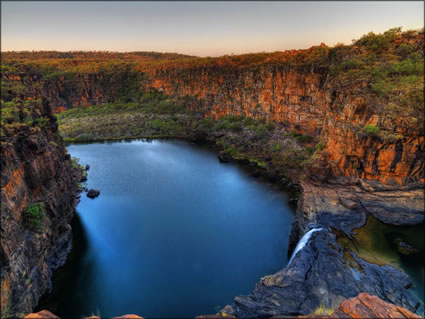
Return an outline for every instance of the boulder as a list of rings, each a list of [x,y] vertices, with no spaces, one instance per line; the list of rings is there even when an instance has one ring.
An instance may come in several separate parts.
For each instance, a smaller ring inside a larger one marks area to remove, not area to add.
[[[394,241],[397,246],[397,249],[400,254],[407,255],[413,254],[418,252],[419,251],[408,244],[402,241],[401,238],[396,238],[395,241]]]
[[[100,191],[95,189],[90,189],[87,193],[87,197],[92,198],[98,197],[100,195]]]
[[[331,318],[339,318],[343,317],[354,318],[422,318],[407,309],[384,301],[376,296],[370,295],[366,293],[360,293],[357,297],[351,298],[342,302],[336,311],[332,314]]]
[[[50,312],[46,310],[42,310],[42,311],[35,313],[31,313],[25,316],[24,319],[60,319],[59,317]]]

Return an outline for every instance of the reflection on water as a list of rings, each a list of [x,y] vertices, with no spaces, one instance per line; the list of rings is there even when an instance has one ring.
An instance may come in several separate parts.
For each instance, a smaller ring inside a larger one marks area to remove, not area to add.
[[[132,313],[147,317],[183,317],[215,312],[216,308],[231,303],[234,296],[250,293],[261,276],[278,271],[287,264],[288,237],[294,212],[287,204],[286,195],[274,187],[261,182],[240,170],[237,166],[219,163],[215,152],[180,141],[133,141],[125,142],[70,145],[67,149],[71,155],[80,158],[81,165],[90,164],[88,187],[102,190],[100,196],[93,200],[83,195],[77,208],[78,214],[73,223],[74,249],[65,267],[55,273],[52,293],[41,302],[39,308],[48,309],[64,318],[98,313],[106,317]]]

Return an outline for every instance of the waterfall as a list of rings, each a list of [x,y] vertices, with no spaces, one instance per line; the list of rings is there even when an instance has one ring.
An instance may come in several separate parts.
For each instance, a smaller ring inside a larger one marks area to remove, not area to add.
[[[312,228],[306,233],[304,235],[297,244],[295,248],[289,261],[288,266],[289,266],[295,257],[298,252],[304,248],[304,247],[307,243],[314,232],[322,230],[324,228]]]

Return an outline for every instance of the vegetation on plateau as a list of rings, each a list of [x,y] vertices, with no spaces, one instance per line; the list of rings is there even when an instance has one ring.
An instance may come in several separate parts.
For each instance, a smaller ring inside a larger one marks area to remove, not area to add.
[[[390,115],[394,119],[398,116],[415,116],[424,112],[424,60],[423,42],[418,44],[410,40],[417,36],[423,37],[423,30],[419,32],[413,31],[401,32],[401,28],[393,28],[381,34],[368,33],[349,46],[336,46],[329,51],[328,59],[331,63],[330,70],[336,81],[340,82],[342,86],[350,84],[365,82],[367,91],[377,98],[376,107]],[[418,119],[417,124],[419,125],[422,119]]]

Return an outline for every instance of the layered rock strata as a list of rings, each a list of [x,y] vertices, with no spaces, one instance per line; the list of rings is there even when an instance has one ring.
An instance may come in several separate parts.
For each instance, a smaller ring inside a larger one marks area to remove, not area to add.
[[[0,239],[1,259],[1,310],[2,318],[32,311],[43,294],[51,289],[51,272],[63,264],[71,247],[71,229],[70,222],[73,216],[78,190],[77,184],[80,172],[72,167],[71,160],[58,134],[56,119],[52,114],[49,105],[44,101],[39,118],[44,118],[46,123],[43,128],[15,124],[13,136],[2,136],[1,176],[1,235]]]

